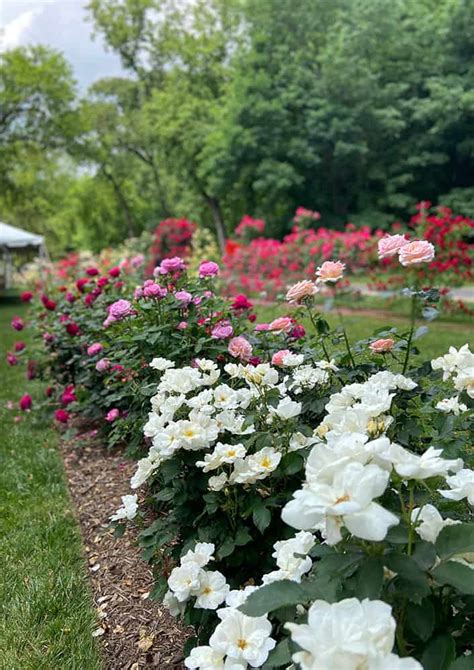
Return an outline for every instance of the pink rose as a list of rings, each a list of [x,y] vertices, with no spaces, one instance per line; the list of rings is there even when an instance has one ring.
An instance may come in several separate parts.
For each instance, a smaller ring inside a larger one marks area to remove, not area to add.
[[[232,336],[234,332],[232,326],[228,323],[224,322],[216,325],[211,332],[211,337],[215,339],[225,339]]]
[[[139,286],[134,291],[134,299],[138,299],[142,297],[143,295],[143,288]]]
[[[44,342],[49,344],[55,341],[55,335],[51,333],[47,332],[46,332],[43,334],[43,338]]]
[[[57,409],[55,412],[55,418],[58,422],[63,423],[67,423],[69,419],[70,415],[66,410],[62,409]]]
[[[298,303],[307,297],[310,297],[316,294],[319,290],[315,283],[309,280],[303,280],[290,287],[286,295],[286,300],[291,303]]]
[[[18,357],[13,354],[9,352],[8,352],[6,356],[6,358],[8,365],[13,366],[17,365],[18,363]]]
[[[181,321],[177,326],[177,329],[182,330],[183,330],[187,329],[188,325],[189,324],[185,321]]]
[[[153,282],[143,287],[143,296],[151,298],[164,298],[167,294],[167,289]]]
[[[179,257],[174,257],[172,258],[164,259],[159,266],[154,269],[153,273],[155,277],[161,275],[180,272],[185,270],[186,268],[185,262]]]
[[[385,353],[391,351],[395,345],[395,341],[391,338],[387,338],[385,339],[379,339],[373,342],[369,345],[370,350],[374,353]]]
[[[284,364],[283,360],[285,356],[286,356],[291,353],[289,350],[285,349],[286,350],[280,350],[273,354],[272,359],[271,361],[273,365],[279,366],[283,366]]]
[[[272,321],[269,325],[267,330],[277,333],[281,333],[283,332],[288,334],[291,330],[293,326],[293,320],[289,317],[279,317]]]
[[[345,264],[340,261],[326,261],[317,269],[316,274],[318,276],[318,280],[324,282],[336,282],[342,278],[344,273],[345,268]]]
[[[99,353],[103,350],[103,347],[101,343],[92,343],[87,349],[87,353],[89,356],[93,356]]]
[[[20,318],[22,317],[14,316],[12,319],[11,324],[12,328],[13,328],[18,331],[19,331],[23,330],[24,326],[24,321]]]
[[[255,327],[255,331],[258,332],[265,332],[269,330],[269,324],[265,323],[261,323],[263,324],[257,324]]]
[[[107,358],[102,358],[96,363],[95,368],[98,372],[103,372],[109,369],[111,364],[110,360]]]
[[[417,265],[415,264],[426,263],[432,261],[435,255],[435,248],[430,242],[422,240],[416,240],[403,246],[399,252],[399,257],[400,263],[404,266]]]
[[[24,394],[21,398],[19,402],[19,406],[21,410],[26,411],[31,409],[32,405],[32,399],[31,395],[27,394]]]
[[[199,269],[199,277],[202,278],[214,276],[218,274],[220,269],[218,264],[212,261],[205,261],[200,264]]]
[[[391,257],[395,255],[399,252],[401,248],[410,243],[409,242],[404,235],[389,235],[382,238],[378,241],[378,253],[379,259]]]
[[[15,343],[14,348],[16,352],[19,352],[25,349],[26,348],[26,344],[22,341],[19,341]]]
[[[143,254],[139,254],[131,258],[131,263],[134,268],[137,268],[141,266],[144,262],[145,258]]]
[[[228,346],[228,353],[235,358],[239,358],[242,360],[247,360],[251,357],[253,349],[252,346],[244,336],[240,336],[231,339]]]
[[[107,412],[106,417],[105,415],[105,420],[109,422],[114,422],[120,416],[120,412],[118,408],[113,408]]]
[[[114,321],[120,320],[132,313],[132,304],[127,300],[121,299],[111,304],[108,308],[109,319],[113,322]]]
[[[183,290],[175,292],[175,297],[178,301],[184,305],[188,305],[192,300],[193,299],[192,295],[188,292],[184,290]]]

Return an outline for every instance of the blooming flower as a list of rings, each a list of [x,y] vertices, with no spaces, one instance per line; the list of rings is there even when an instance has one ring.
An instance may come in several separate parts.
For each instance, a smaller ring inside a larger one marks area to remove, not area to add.
[[[197,646],[192,649],[189,656],[184,661],[186,668],[193,670],[224,670],[224,655],[218,651],[209,646]]]
[[[16,352],[20,352],[24,350],[26,347],[26,346],[25,342],[21,341],[19,341],[15,343],[14,348]]]
[[[61,423],[67,423],[69,419],[70,415],[66,410],[62,409],[57,409],[55,412],[55,420]]]
[[[102,358],[96,363],[95,368],[98,372],[103,372],[110,368],[111,363],[109,359],[107,358]]]
[[[251,357],[253,349],[249,341],[243,336],[239,336],[231,339],[228,346],[228,350],[231,356],[235,358],[239,358],[242,360],[247,360]]]
[[[19,402],[19,406],[21,410],[26,411],[26,410],[30,410],[32,406],[32,399],[31,395],[27,394],[24,394],[21,398]]]
[[[186,267],[184,260],[181,258],[176,256],[176,257],[164,259],[157,268],[156,267],[153,273],[155,277],[156,276],[174,273],[178,273],[184,271]]]
[[[112,304],[108,307],[108,313],[110,318],[116,321],[124,318],[132,313],[132,305],[128,300],[120,299]]]
[[[287,333],[287,334],[291,331],[293,324],[293,320],[289,317],[278,317],[271,322],[268,326],[268,331],[274,332],[278,334],[279,333]]]
[[[114,409],[109,410],[106,415],[105,418],[106,421],[111,423],[115,421],[120,415],[120,410],[116,408],[112,408]]]
[[[393,449],[394,455],[394,467],[397,473],[402,477],[408,479],[417,479],[421,480],[438,476],[446,476],[449,471],[456,472],[461,470],[463,463],[462,459],[455,459],[449,460],[441,458],[442,450],[431,447],[421,455],[413,454],[402,448],[397,449]]]
[[[291,353],[289,349],[283,349],[285,350],[280,350],[274,353],[271,360],[272,365],[280,366],[284,366],[283,360],[285,356]]]
[[[214,610],[225,601],[226,597],[229,592],[230,588],[225,579],[224,575],[217,571],[202,571],[199,582],[199,587],[194,595],[196,595],[195,608],[210,609]]]
[[[455,475],[447,477],[446,481],[450,488],[450,490],[437,490],[444,497],[448,499],[458,501],[466,498],[471,505],[474,505],[474,471],[469,469],[460,469]]]
[[[138,496],[135,494],[131,495],[125,495],[121,497],[122,502],[122,506],[110,517],[112,521],[118,521],[126,519],[131,520],[135,517],[138,509],[138,505],[137,500]]]
[[[110,276],[113,278],[115,278],[119,276],[121,272],[121,271],[120,267],[116,266],[113,266],[108,272],[109,276]]]
[[[395,341],[391,338],[384,339],[379,339],[369,344],[370,350],[374,353],[385,353],[391,351],[395,345]]]
[[[17,365],[19,360],[18,357],[13,354],[9,352],[8,352],[6,356],[6,360],[8,364],[8,365],[13,366]]]
[[[276,646],[276,641],[270,637],[273,628],[267,617],[248,617],[236,609],[224,608],[216,612],[221,621],[217,626],[209,641],[209,646],[216,651],[221,653],[238,666],[239,662],[244,669],[249,664],[254,667],[261,667],[267,659],[269,652]]]
[[[14,316],[11,321],[11,325],[13,329],[19,331],[23,330],[25,324],[22,318],[18,316]]]
[[[215,276],[219,273],[219,269],[220,269],[218,264],[212,261],[205,261],[200,264],[198,273],[200,278]]]
[[[189,599],[190,595],[194,592],[197,592],[200,586],[201,567],[193,562],[188,562],[173,569],[168,580],[168,586],[179,602],[183,602]]]
[[[391,653],[394,643],[396,623],[392,615],[390,606],[382,601],[365,599],[360,601],[354,597],[330,604],[319,599],[313,603],[308,612],[308,623],[304,624],[287,623],[286,628],[290,631],[292,640],[303,650],[293,654],[293,661],[299,664],[302,670],[355,670],[360,667],[369,670],[422,670],[422,666],[414,659],[399,659]]]
[[[345,268],[345,264],[340,261],[326,261],[317,269],[316,273],[318,280],[325,283],[330,282],[337,282],[343,277]]]
[[[314,296],[319,290],[315,283],[309,280],[303,280],[292,286],[287,292],[286,296],[286,300],[291,303],[299,303],[305,298]]]
[[[174,296],[178,301],[184,305],[188,305],[192,300],[193,298],[192,294],[187,291],[183,290],[179,291],[177,291],[174,295]]]
[[[103,350],[103,345],[100,343],[93,343],[87,348],[87,352],[88,356],[93,356],[99,353]]]
[[[289,420],[298,416],[301,412],[302,408],[302,404],[294,401],[288,396],[281,399],[276,407],[270,409],[271,413],[276,415],[283,420]]]
[[[416,240],[414,241],[402,246],[399,251],[399,259],[402,266],[409,266],[424,263],[431,262],[435,255],[435,250],[433,244],[424,240]]]
[[[233,327],[228,323],[223,323],[215,325],[211,331],[211,337],[215,339],[225,339],[231,337],[233,334]]]
[[[395,255],[399,252],[401,248],[409,244],[409,240],[406,239],[404,235],[400,235],[389,235],[382,238],[378,241],[378,255],[380,259],[391,257]]]
[[[153,359],[149,365],[150,367],[160,371],[163,371],[169,368],[175,368],[175,362],[162,357],[158,357]]]
[[[420,508],[413,509],[411,516],[411,521],[417,524],[415,529],[418,535],[424,540],[428,542],[435,543],[440,532],[445,526],[458,524],[462,522],[448,518],[444,519],[436,508],[432,504],[427,504]]]
[[[31,301],[33,297],[33,293],[29,291],[25,291],[21,293],[20,298],[22,302],[29,302]]]
[[[156,298],[160,299],[165,297],[167,294],[167,289],[153,282],[152,282],[143,287],[143,296],[150,298]]]
[[[69,321],[71,322],[66,323],[65,328],[68,334],[72,336],[76,336],[80,334],[80,329],[77,323],[73,321]]]
[[[446,413],[450,413],[451,412],[457,416],[461,413],[467,411],[467,406],[463,403],[459,403],[459,397],[453,397],[451,398],[447,398],[440,401],[436,404],[436,409]]]
[[[234,297],[234,299],[231,305],[231,309],[236,310],[234,311],[252,309],[253,305],[248,299],[246,295],[240,294]]]

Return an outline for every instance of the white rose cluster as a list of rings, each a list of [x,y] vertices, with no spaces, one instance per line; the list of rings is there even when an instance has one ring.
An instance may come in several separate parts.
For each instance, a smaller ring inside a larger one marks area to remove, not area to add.
[[[270,364],[248,365],[230,363],[224,368],[228,383],[222,381],[222,374],[215,363],[206,359],[197,360],[195,367],[174,368],[171,361],[161,358],[153,359],[150,366],[162,373],[157,392],[151,399],[151,410],[144,428],[144,435],[152,440],[147,457],[140,460],[131,482],[132,489],[141,486],[163,461],[169,459],[180,449],[205,452],[203,458],[197,461],[196,466],[211,474],[208,483],[209,490],[218,491],[229,485],[254,483],[269,476],[278,466],[285,451],[293,451],[314,444],[315,440],[292,428],[292,422],[297,421],[303,406],[291,397],[290,393],[298,394],[302,389],[311,389],[316,384],[327,383],[331,370],[337,370],[333,363],[319,362],[302,366],[305,357],[293,355],[290,370],[281,382],[278,370]],[[248,453],[244,444],[234,440],[255,432],[255,425],[249,418],[250,410],[270,424],[279,422],[287,427],[288,442],[283,451],[272,446],[265,446],[254,453]],[[272,393],[272,400],[268,401],[268,393]]]
[[[368,434],[372,436],[384,433],[394,419],[388,413],[396,390],[411,390],[417,386],[414,381],[400,374],[395,374],[389,371],[382,371],[372,375],[365,383],[356,383],[345,386],[340,392],[332,395],[329,402],[326,406],[327,415],[317,430],[317,435],[324,436],[329,432],[334,434],[355,433]]]
[[[164,602],[172,614],[176,615],[181,612],[182,606],[191,598],[195,598],[194,607],[204,609],[216,610],[225,600],[230,590],[225,578],[219,571],[210,571],[202,569],[213,559],[215,547],[213,543],[197,543],[194,550],[190,550],[181,558],[180,565],[174,568],[169,576],[168,583],[169,590],[165,597]]]
[[[396,622],[392,615],[390,606],[382,601],[365,599],[361,601],[354,597],[332,604],[319,600],[313,603],[308,612],[308,623],[304,624],[287,623],[286,627],[290,632],[292,640],[302,649],[292,655],[293,660],[303,670],[398,670],[422,670],[421,663],[411,658],[400,658],[392,653],[395,639]]]
[[[470,398],[474,398],[474,356],[467,343],[458,350],[452,346],[449,349],[448,353],[431,361],[432,370],[443,370],[443,380],[452,379],[456,390],[460,392],[465,390]]]
[[[390,527],[399,524],[399,518],[375,501],[386,492],[393,471],[404,480],[423,480],[435,477],[443,477],[450,481],[449,473],[458,473],[463,467],[462,459],[442,459],[442,450],[431,447],[420,456],[391,441],[383,435],[371,440],[371,422],[377,420],[387,426],[392,418],[388,414],[394,394],[389,392],[394,388],[413,389],[415,383],[400,375],[382,372],[373,376],[364,384],[351,384],[332,396],[326,407],[328,414],[322,423],[327,429],[318,432],[326,437],[313,447],[306,462],[305,481],[282,510],[282,519],[291,527],[301,530],[320,530],[328,545],[335,545],[341,540],[343,527],[356,537],[371,541],[380,541],[384,539]],[[459,481],[459,490],[465,491],[469,486]],[[348,424],[359,429],[347,430]],[[446,497],[457,495],[448,491]],[[349,418],[344,414],[353,412]]]

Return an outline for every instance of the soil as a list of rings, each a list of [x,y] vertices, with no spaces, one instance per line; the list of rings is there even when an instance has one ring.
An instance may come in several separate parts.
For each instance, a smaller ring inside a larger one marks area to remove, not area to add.
[[[81,528],[94,602],[97,609],[97,628],[92,634],[99,639],[105,670],[138,670],[144,668],[174,669],[183,668],[183,647],[187,634],[163,606],[149,598],[153,583],[152,571],[141,558],[136,542],[137,531],[129,527],[123,537],[116,539],[109,525],[109,517],[121,504],[121,496],[129,492],[129,481],[136,464],[127,460],[121,452],[112,453],[97,443],[93,431],[62,442],[62,449],[70,492]]]

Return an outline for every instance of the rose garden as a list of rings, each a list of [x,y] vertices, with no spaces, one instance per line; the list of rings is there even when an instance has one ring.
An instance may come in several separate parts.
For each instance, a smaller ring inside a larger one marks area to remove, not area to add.
[[[447,287],[470,278],[472,247],[464,241],[474,222],[443,209],[431,214],[423,202],[410,226],[387,233],[353,230],[338,233],[302,225],[316,213],[299,209],[292,232],[282,243],[264,237],[264,222],[246,216],[222,258],[210,243],[203,252],[194,223],[164,220],[147,249],[132,239],[122,248],[92,256],[76,254],[48,266],[42,278],[32,266],[21,298],[26,306],[7,313],[11,323],[5,365],[5,427],[15,451],[18,431],[42,430],[50,422],[59,440],[104,453],[105,462],[117,454],[133,466],[129,483],[122,477],[121,505],[107,503],[98,510],[102,532],[119,544],[131,535],[152,572],[152,587],[146,597],[177,620],[179,635],[173,660],[157,666],[199,669],[293,668],[297,670],[472,669],[474,572],[472,409],[474,397],[474,358],[463,320],[456,330],[443,330],[443,303]],[[365,299],[351,285],[363,276],[392,288],[392,299],[407,303],[400,316],[373,331],[369,319],[355,337],[348,304]],[[104,603],[89,633],[103,642],[111,633]],[[137,648],[143,652],[161,640],[141,635]],[[467,306],[458,305],[457,313],[466,320]]]

